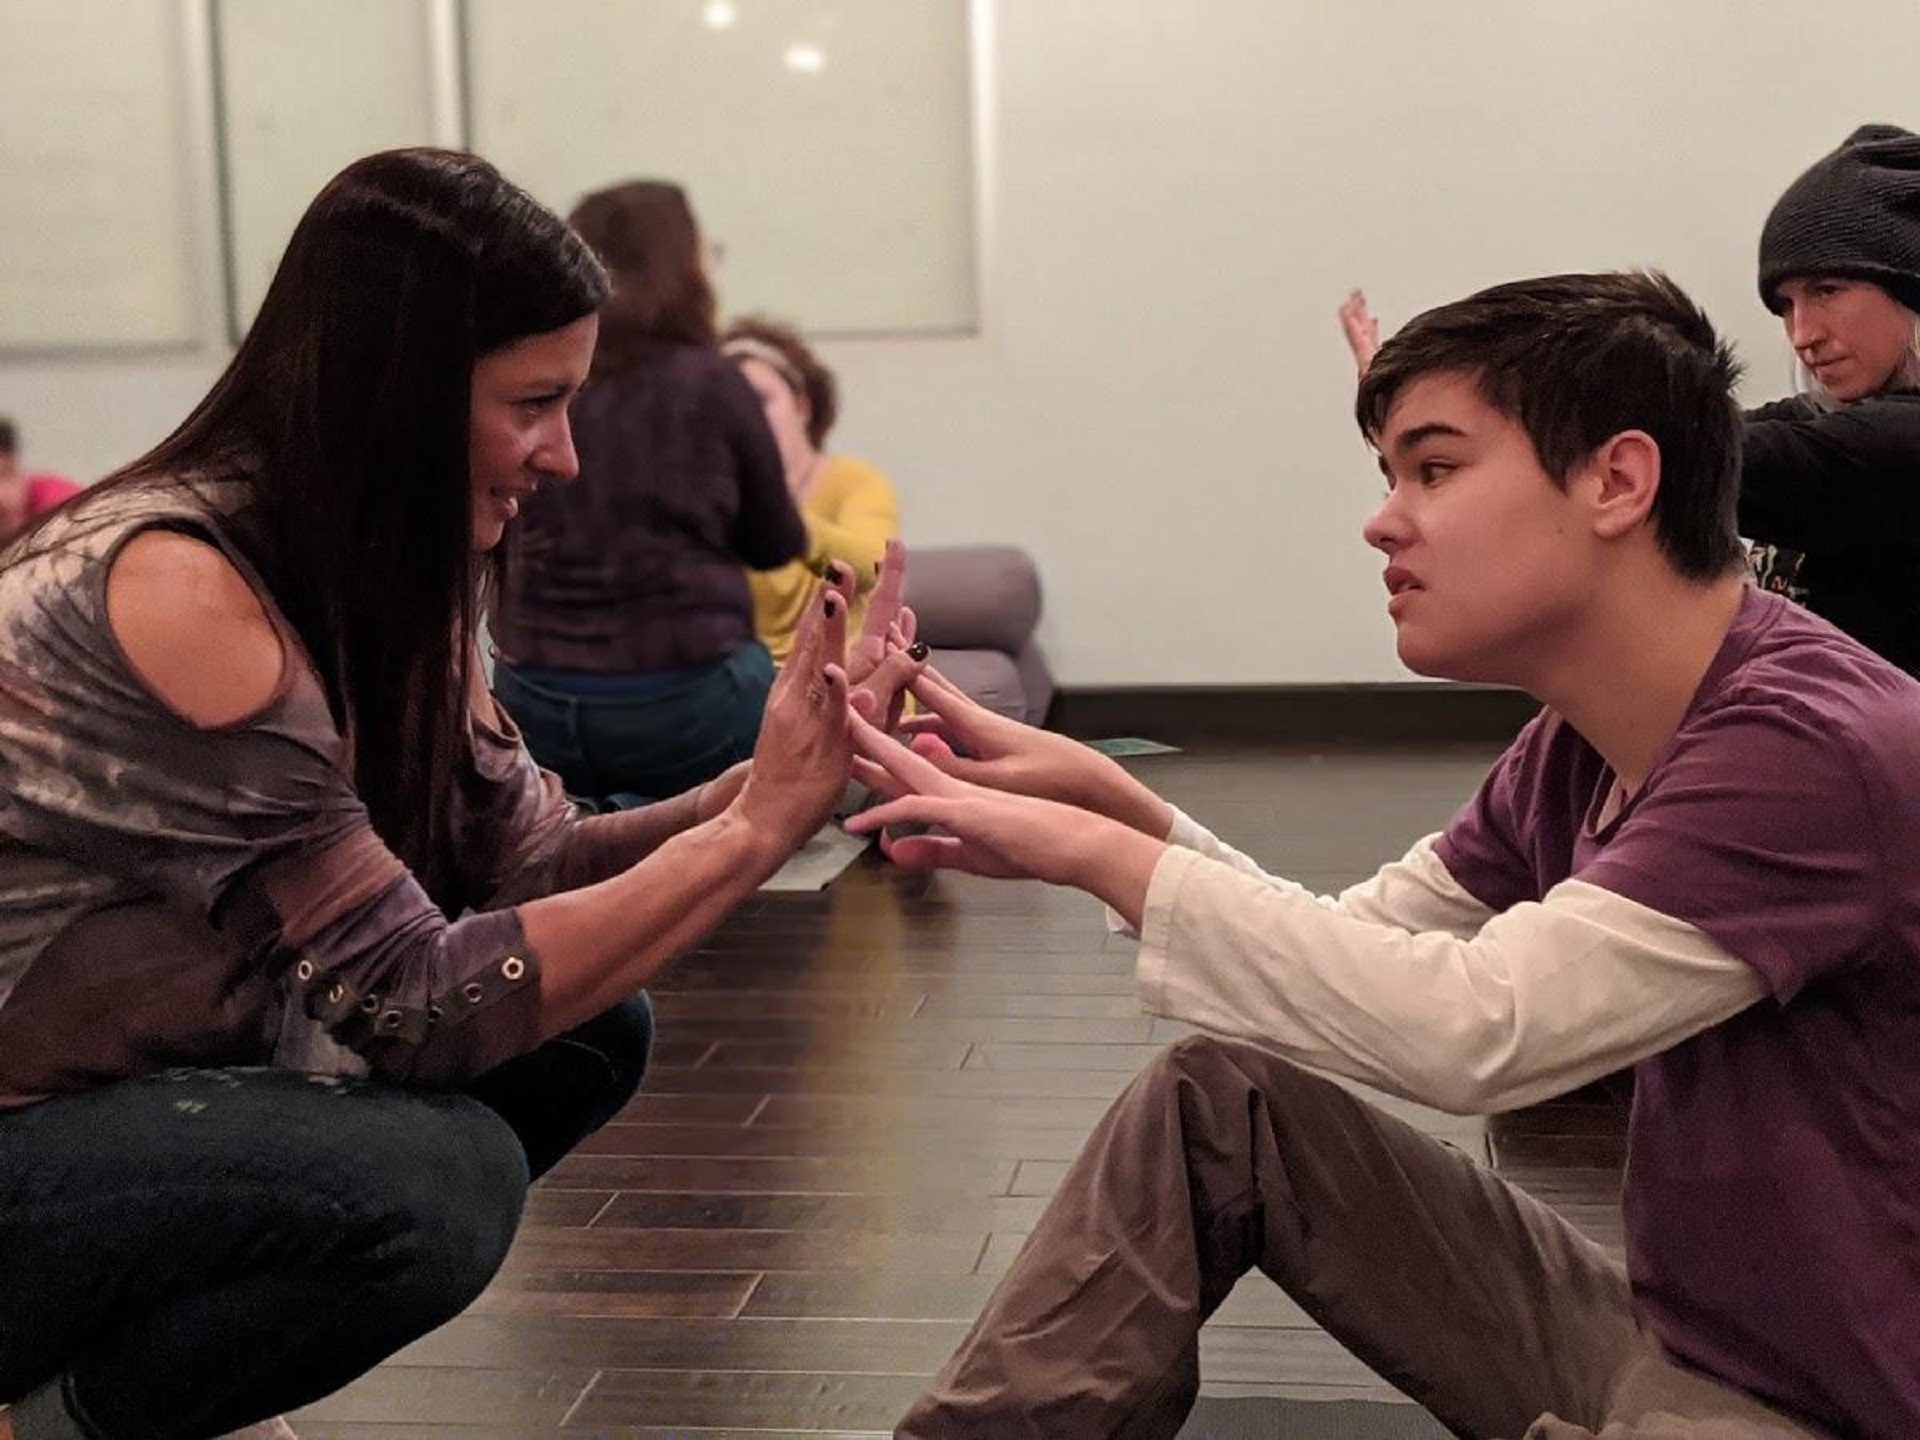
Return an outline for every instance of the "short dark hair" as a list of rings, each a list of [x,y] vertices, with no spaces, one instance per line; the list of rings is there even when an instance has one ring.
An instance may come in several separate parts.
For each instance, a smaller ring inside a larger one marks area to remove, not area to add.
[[[1553,275],[1503,284],[1421,314],[1381,346],[1361,381],[1354,413],[1365,436],[1377,442],[1393,403],[1409,384],[1430,374],[1454,373],[1472,377],[1484,401],[1525,429],[1545,471],[1559,484],[1611,437],[1629,429],[1646,432],[1661,455],[1661,482],[1652,508],[1657,540],[1680,573],[1699,580],[1726,574],[1743,560],[1735,521],[1743,420],[1732,393],[1741,367],[1702,310],[1668,277],[1655,271]]]
[[[612,292],[601,311],[599,342],[593,366],[597,374],[630,369],[649,344],[665,341],[712,347],[716,339],[716,299],[701,258],[699,226],[684,190],[677,183],[636,179],[589,194],[573,209],[568,221],[611,274]]]
[[[796,394],[807,402],[809,412],[806,424],[807,437],[816,448],[823,445],[838,416],[838,397],[836,377],[814,353],[794,327],[764,316],[747,316],[730,323],[721,340],[723,351],[732,341],[743,340],[775,352],[786,364],[778,368]],[[733,355],[736,360],[755,358],[749,349]]]

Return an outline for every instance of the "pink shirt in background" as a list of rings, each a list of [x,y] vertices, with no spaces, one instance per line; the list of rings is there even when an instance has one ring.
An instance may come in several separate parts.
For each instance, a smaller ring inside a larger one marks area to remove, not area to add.
[[[28,520],[36,519],[80,491],[82,487],[78,482],[50,473],[31,474],[26,475],[27,515]]]

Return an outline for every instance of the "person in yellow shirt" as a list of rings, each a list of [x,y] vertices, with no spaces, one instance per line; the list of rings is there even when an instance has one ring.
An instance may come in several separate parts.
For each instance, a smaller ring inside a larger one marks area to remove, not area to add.
[[[787,483],[808,530],[807,555],[778,569],[748,572],[756,632],[777,663],[784,661],[823,567],[835,558],[852,566],[859,589],[848,627],[857,632],[888,541],[899,536],[899,508],[893,486],[881,472],[860,459],[823,450],[839,410],[836,379],[792,327],[761,318],[736,320],[723,335],[722,347],[760,396],[784,464]]]

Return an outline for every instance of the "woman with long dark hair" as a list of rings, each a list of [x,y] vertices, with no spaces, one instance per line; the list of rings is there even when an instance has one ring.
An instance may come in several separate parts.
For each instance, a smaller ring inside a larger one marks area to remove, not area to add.
[[[567,408],[588,372],[606,280],[593,255],[567,227],[475,156],[414,149],[359,160],[323,189],[298,226],[255,323],[211,393],[158,448],[39,524],[0,568],[0,1403],[0,1438],[208,1437],[326,1395],[464,1307],[488,1281],[513,1236],[528,1182],[622,1106],[642,1076],[652,1028],[642,984],[758,885],[825,818],[846,782],[844,587],[828,588],[768,706],[760,760],[673,802],[582,821],[486,694],[475,653],[476,611],[490,552],[529,495],[576,472]],[[912,671],[897,654],[869,682]]]
[[[807,535],[757,396],[716,346],[709,253],[682,189],[662,181],[634,181],[589,195],[570,221],[609,269],[613,290],[604,305],[591,385],[574,410],[581,471],[578,484],[532,498],[502,554],[502,582],[491,619],[498,651],[497,693],[537,756],[576,794],[613,806],[678,791],[717,774],[751,752],[775,667],[757,637],[744,567],[770,570],[807,553]]]

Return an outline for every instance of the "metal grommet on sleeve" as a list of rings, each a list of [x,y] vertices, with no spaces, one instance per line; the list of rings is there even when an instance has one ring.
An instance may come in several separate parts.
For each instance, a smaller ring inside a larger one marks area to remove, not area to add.
[[[391,1032],[399,1029],[403,1019],[402,1013],[396,1009],[389,1009],[380,1015],[378,1023],[378,1028],[383,1031]]]
[[[298,962],[295,972],[297,979],[302,982],[307,982],[313,979],[315,972],[315,967],[311,959],[303,959]]]
[[[462,993],[465,999],[471,1004],[477,1004],[484,996],[484,988],[478,981],[470,982],[463,987]]]
[[[513,982],[520,980],[525,973],[525,963],[522,958],[516,955],[508,955],[501,967],[501,973],[506,980]]]
[[[338,1004],[345,996],[345,987],[341,982],[335,981],[328,989],[326,997],[328,1002]]]
[[[376,993],[369,993],[360,1001],[360,1008],[364,1013],[371,1014],[379,1010],[381,1003],[381,997]]]

